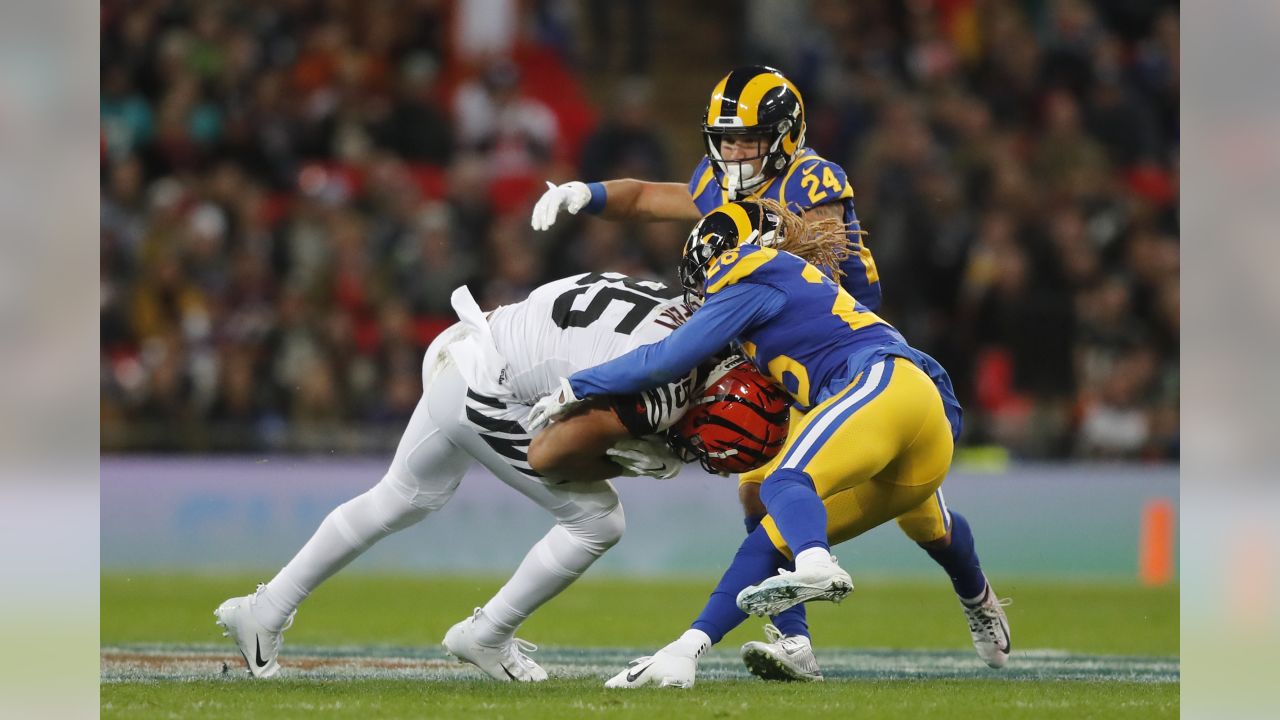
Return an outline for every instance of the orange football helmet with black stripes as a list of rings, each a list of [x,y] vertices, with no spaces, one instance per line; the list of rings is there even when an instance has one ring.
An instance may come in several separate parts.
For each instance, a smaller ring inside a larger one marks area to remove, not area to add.
[[[778,454],[787,440],[790,400],[786,393],[740,356],[718,366],[704,387],[703,394],[668,433],[668,443],[684,462],[699,461],[706,470],[715,473],[741,473],[761,467]]]

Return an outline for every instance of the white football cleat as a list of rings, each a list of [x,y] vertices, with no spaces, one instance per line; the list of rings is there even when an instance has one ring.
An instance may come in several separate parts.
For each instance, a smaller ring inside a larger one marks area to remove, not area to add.
[[[671,653],[664,650],[658,651],[655,655],[638,658],[630,663],[628,668],[619,673],[605,683],[605,687],[611,689],[623,688],[628,689],[652,685],[685,689],[694,687],[698,658]]]
[[[260,584],[254,594],[225,600],[215,611],[216,624],[224,629],[223,636],[233,638],[253,677],[268,678],[276,674],[280,669],[277,659],[283,645],[283,632],[291,627],[296,611],[288,616],[283,627],[278,631],[268,630],[255,619],[252,611],[265,587]]]
[[[777,614],[799,603],[817,600],[840,602],[854,589],[850,575],[838,566],[833,556],[829,562],[812,563],[795,571],[779,570],[778,574],[763,581],[759,584],[745,588],[737,596],[736,603],[741,610],[751,615],[768,616]]]
[[[978,655],[991,668],[1002,668],[1007,662],[1011,649],[1011,638],[1009,624],[1003,608],[1011,603],[1011,599],[999,599],[989,584],[985,588],[981,600],[972,605],[961,602],[969,627],[973,643]]]
[[[822,681],[823,677],[815,657],[809,638],[802,636],[785,636],[773,624],[765,624],[764,629],[767,638],[767,642],[749,641],[741,647],[741,657],[751,673],[765,680],[794,681]]]
[[[482,645],[475,638],[475,623],[482,614],[482,608],[476,608],[471,616],[453,625],[446,634],[442,644],[445,651],[460,660],[474,665],[496,680],[507,682],[539,682],[547,680],[548,673],[524,653],[537,651],[537,645],[520,639],[511,638],[499,646]]]

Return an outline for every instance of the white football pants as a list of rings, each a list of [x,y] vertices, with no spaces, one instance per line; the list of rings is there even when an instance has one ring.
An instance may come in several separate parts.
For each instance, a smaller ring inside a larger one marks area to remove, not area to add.
[[[463,422],[464,397],[468,387],[444,349],[466,331],[458,324],[441,334],[427,351],[423,369],[424,395],[414,411],[388,471],[376,486],[332,511],[296,556],[268,583],[254,615],[268,629],[280,629],[288,617],[315,588],[385,536],[417,523],[449,501],[472,462],[478,461],[501,480],[553,515],[557,523],[528,553],[513,576],[486,605],[477,625],[477,639],[494,646],[506,641],[533,611],[567,587],[623,535],[626,522],[617,492],[609,481],[546,485],[517,471]]]

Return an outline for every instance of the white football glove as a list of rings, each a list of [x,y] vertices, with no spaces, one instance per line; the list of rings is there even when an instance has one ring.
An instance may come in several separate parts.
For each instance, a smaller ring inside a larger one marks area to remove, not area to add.
[[[561,208],[565,209],[571,214],[576,214],[591,201],[591,192],[587,185],[578,181],[572,181],[558,186],[548,181],[548,189],[537,202],[532,211],[531,224],[532,228],[539,231],[545,231],[553,225]]]
[[[538,430],[582,404],[586,400],[576,397],[567,378],[561,377],[558,389],[540,399],[532,408],[526,418],[526,425],[531,433]]]
[[[655,436],[639,438],[627,438],[619,441],[605,453],[612,461],[622,467],[624,475],[635,476],[647,476],[665,480],[676,477],[684,463],[672,452],[665,441]]]

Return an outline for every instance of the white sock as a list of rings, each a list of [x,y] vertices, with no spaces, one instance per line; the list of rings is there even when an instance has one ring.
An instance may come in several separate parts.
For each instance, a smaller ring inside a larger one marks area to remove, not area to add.
[[[529,551],[511,578],[485,606],[475,625],[477,643],[489,646],[498,646],[512,638],[517,628],[539,607],[569,586],[597,559],[598,555],[591,553],[564,527],[557,525]]]
[[[829,564],[833,561],[828,550],[824,548],[816,547],[802,551],[795,558],[795,564],[797,572],[815,565],[824,565]]]
[[[698,658],[710,648],[712,644],[710,637],[703,631],[696,629],[689,629],[683,633],[681,637],[664,647],[663,651],[679,656],[686,657]]]
[[[974,607],[980,604],[987,596],[989,589],[989,585],[985,585],[982,593],[972,598],[960,598],[962,603],[970,607]]]
[[[279,631],[301,602],[324,581],[351,562],[376,542],[391,533],[420,521],[430,510],[413,506],[385,480],[365,493],[341,505],[330,513],[308,541],[294,557],[266,586],[253,607],[254,618],[268,630]]]

